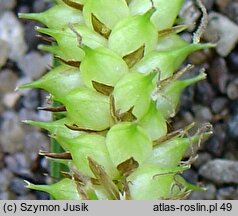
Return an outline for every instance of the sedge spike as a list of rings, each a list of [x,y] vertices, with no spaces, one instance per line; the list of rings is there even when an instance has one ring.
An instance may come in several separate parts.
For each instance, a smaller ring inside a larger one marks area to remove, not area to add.
[[[211,127],[201,128],[192,134],[189,130],[194,127],[195,123],[189,125],[183,129],[173,130],[167,125],[171,117],[175,116],[183,89],[207,77],[204,71],[192,78],[182,79],[183,75],[191,70],[193,66],[189,65],[181,69],[184,60],[191,54],[199,50],[213,48],[214,44],[203,44],[199,42],[207,22],[206,11],[200,0],[196,1],[203,14],[198,30],[194,34],[194,39],[191,44],[182,39],[179,33],[185,30],[188,26],[175,24],[179,12],[185,0],[57,0],[51,8],[42,13],[26,14],[19,14],[20,18],[35,20],[42,23],[46,26],[35,28],[41,38],[49,43],[45,45],[39,45],[39,49],[53,54],[55,58],[59,60],[59,65],[54,67],[40,79],[16,88],[36,88],[46,90],[51,96],[53,104],[39,109],[56,113],[60,117],[49,122],[43,122],[28,120],[22,122],[47,130],[50,137],[59,143],[63,149],[62,153],[40,151],[40,154],[50,160],[68,167],[69,172],[61,171],[62,177],[58,182],[47,185],[37,185],[27,182],[27,188],[47,192],[55,199],[82,200],[144,200],[167,199],[185,199],[192,191],[203,190],[201,187],[187,183],[181,174],[190,167],[192,161],[196,159],[196,152],[192,152],[188,161],[183,160],[185,154],[189,148],[198,145],[211,134]]]

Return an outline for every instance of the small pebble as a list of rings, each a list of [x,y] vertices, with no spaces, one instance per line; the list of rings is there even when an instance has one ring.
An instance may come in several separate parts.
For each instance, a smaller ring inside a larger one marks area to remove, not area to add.
[[[234,0],[215,0],[215,4],[217,5],[219,10],[222,12],[224,12],[226,7],[227,7],[230,2]]]
[[[198,82],[196,85],[196,92],[195,97],[197,102],[201,102],[203,104],[207,106],[211,106],[210,105],[213,100],[215,96],[214,88],[212,86],[207,80],[205,80]]]
[[[14,9],[15,5],[16,7],[16,0],[1,0],[0,3],[0,13],[3,11],[7,10],[11,10]]]
[[[229,54],[227,61],[228,60],[229,71],[235,74],[237,74],[238,72],[238,50],[236,50],[232,52]]]
[[[41,121],[51,121],[52,119],[52,114],[50,112],[46,112],[41,110],[41,111],[38,112],[38,119]]]
[[[207,10],[211,10],[215,2],[215,0],[202,0],[202,2],[206,8]]]
[[[29,160],[24,153],[20,152],[19,152],[14,155],[16,162],[18,165],[18,169],[29,170],[30,166]]]
[[[194,24],[198,19],[200,17],[201,13],[197,6],[195,5],[194,1],[188,0],[189,1],[185,1],[185,2],[181,9],[179,13],[179,17],[182,19],[184,24],[188,24],[191,25],[188,30],[193,32],[196,26]]]
[[[25,151],[25,155],[27,156],[28,160],[32,162],[36,160],[38,156],[38,154],[40,150],[47,151],[49,150],[49,140],[45,135],[38,131],[34,131],[26,134],[24,141]]]
[[[10,112],[4,112],[5,118],[3,115],[3,121],[0,130],[0,143],[2,143],[2,147],[4,152],[6,153],[13,154],[23,149],[24,132],[18,117],[16,113],[8,111]]]
[[[37,198],[37,200],[49,200],[50,199],[49,194],[44,192],[36,191],[35,194]]]
[[[39,92],[36,90],[35,89],[31,89],[27,95],[23,98],[23,106],[28,109],[31,109],[35,110],[39,105],[40,98],[39,97]]]
[[[228,120],[227,126],[228,124],[227,131],[227,136],[231,139],[238,140],[238,114],[237,114],[233,116]]]
[[[20,108],[19,114],[18,112],[20,121],[27,120],[35,120],[35,121],[39,120],[39,116],[38,115],[34,110],[30,109],[22,108],[21,110]]]
[[[24,84],[29,83],[33,81],[30,77],[24,76],[25,77],[21,77],[20,80],[19,78],[15,85],[15,88],[17,91],[18,92],[22,95],[27,95],[31,89],[21,89],[18,87]]]
[[[224,159],[231,160],[237,160],[238,156],[238,152],[237,154],[238,151],[237,148],[234,148],[233,149],[235,149],[235,151],[233,150],[227,151],[224,153]],[[237,145],[237,143],[232,143],[231,141],[229,142],[233,144],[231,145]],[[232,149],[232,146],[231,148]]]
[[[8,58],[9,54],[9,46],[7,42],[0,39],[0,48],[1,46],[0,53],[0,68],[5,64]]]
[[[236,23],[238,24],[238,2],[235,0],[218,0],[217,3],[219,4],[217,4],[220,10],[227,16]]]
[[[215,136],[213,136],[207,141],[205,146],[204,146],[207,151],[215,156],[220,157],[222,155],[223,151],[223,141],[222,143],[218,137],[214,135]]]
[[[193,102],[194,92],[194,86],[190,86],[184,90],[180,98],[180,110],[186,109],[184,110],[189,110],[191,106],[190,104]]]
[[[232,81],[228,84],[227,89],[227,94],[229,98],[229,99],[234,100],[238,99],[238,79],[236,79]]]
[[[198,181],[198,173],[192,169],[189,169],[185,171],[182,173],[182,175],[189,183],[196,184]]]
[[[190,196],[187,198],[190,200],[214,200],[216,195],[216,187],[212,184],[207,184],[209,185],[205,185],[206,190],[204,191],[198,191],[192,192]]]
[[[217,194],[216,196],[217,200],[238,200],[238,187],[234,187],[230,186],[228,187],[223,187],[218,189]]]
[[[0,18],[0,30],[1,28],[0,34],[0,38],[8,43],[10,48],[9,57],[11,60],[16,61],[21,57],[23,56],[27,49],[27,46],[24,39],[24,35],[23,28],[19,21],[14,13],[9,11],[5,11]]]
[[[1,93],[0,95],[0,116],[1,116],[4,111],[5,108],[2,102],[1,97]],[[0,119],[1,119],[2,118],[0,118]]]
[[[0,200],[14,200],[15,199],[15,195],[13,198],[12,194],[12,192],[11,194],[8,190],[7,192],[3,192],[1,193],[0,191]]]
[[[219,13],[215,12],[211,12],[210,14],[209,12],[209,23],[206,30],[203,35],[206,40],[210,42],[217,43],[216,50],[221,56],[226,57],[235,47],[237,43],[238,39],[238,26],[233,22],[225,16]]]
[[[208,121],[208,122],[212,120],[212,114],[209,108],[205,106],[199,105],[195,105],[192,107],[194,114],[195,112],[195,117],[198,123],[199,122],[203,122],[203,123],[207,121]]]
[[[199,174],[205,178],[214,182],[214,183],[219,185],[224,184],[234,183],[237,184],[238,182],[238,162],[236,161],[227,160],[223,159],[215,159],[213,160],[212,160],[203,165],[199,170]]]
[[[199,168],[200,167],[212,159],[212,156],[207,152],[200,152],[198,155],[198,157],[196,161],[192,164],[195,168]]]
[[[226,87],[228,80],[228,70],[226,62],[224,59],[225,58],[217,57],[219,58],[214,58],[211,63],[210,68],[208,72],[209,77],[214,87],[218,89],[221,93],[225,93],[226,91]]]
[[[211,105],[211,106],[213,113],[217,114],[223,111],[226,107],[228,103],[228,100],[224,97],[218,97],[216,98],[215,98]]]
[[[8,108],[14,108],[14,107],[16,104],[21,95],[17,92],[9,92],[11,93],[6,93],[3,98],[3,104]]]
[[[225,134],[226,128],[226,124],[214,124],[213,131],[214,135],[210,137],[207,141],[205,146],[204,147],[206,150],[214,156],[219,157],[221,157],[223,153],[225,147],[225,143],[226,133]]]
[[[24,1],[23,4],[18,5],[17,8],[17,13],[30,13],[31,11],[30,7],[31,7],[33,1],[27,1],[28,5],[24,4]]]
[[[49,160],[44,157],[42,159],[41,157],[40,164],[40,165],[43,169],[48,170],[49,168],[49,164],[50,166]]]
[[[37,200],[37,199],[36,195],[32,193],[27,193],[29,194],[17,196],[17,200]]]
[[[34,1],[33,6],[33,10],[36,12],[41,12],[45,10],[47,5],[46,3],[48,2],[44,1]]]
[[[227,13],[229,17],[235,22],[236,22],[237,25],[238,23],[238,2],[232,2],[228,7],[228,9],[226,15]]]
[[[0,172],[0,193],[4,192],[8,190],[9,184],[10,181],[13,176],[13,174],[7,169],[1,169]]]
[[[18,65],[21,70],[23,71],[24,75],[33,79],[34,80],[39,78],[46,72],[47,66],[51,65],[51,55],[48,54],[44,55],[39,54],[39,52],[33,51],[22,57],[18,60]]]
[[[176,120],[173,124],[173,126],[174,130],[178,130],[182,128],[183,128],[189,124],[192,124],[190,123],[194,122],[194,118],[191,112],[187,111],[183,111],[182,113],[181,111],[181,116],[183,116],[179,118],[178,116],[174,118],[176,118]]]
[[[17,177],[13,178],[10,182],[10,185],[9,186],[11,190],[12,191],[17,195],[22,195],[20,196],[26,195],[29,191],[29,189],[25,187],[26,185],[26,184],[23,179]]]
[[[27,177],[31,176],[30,169],[31,164],[29,160],[27,159],[25,154],[18,152],[20,153],[12,154],[14,155],[9,155],[5,156],[5,161],[6,167],[14,173],[18,175],[24,176]]]
[[[3,150],[1,144],[0,145],[0,170],[3,166],[3,162],[4,156]]]
[[[42,40],[40,38],[36,37],[35,25],[36,26],[41,26],[41,24],[40,23],[35,21],[31,21],[27,20],[27,24],[25,26],[24,24],[25,39],[27,42],[28,47],[32,50],[37,50],[37,46],[42,43]],[[27,8],[24,10],[25,9],[21,7],[20,10],[22,10],[21,12],[25,13],[29,13],[30,12],[25,10],[29,10],[29,8]]]
[[[17,75],[11,70],[10,69],[6,69],[0,72],[0,93],[5,93],[14,91],[15,87],[16,87],[16,83],[18,79]]]
[[[233,100],[235,101],[231,101],[229,105],[229,108],[231,115],[238,115],[238,100]]]

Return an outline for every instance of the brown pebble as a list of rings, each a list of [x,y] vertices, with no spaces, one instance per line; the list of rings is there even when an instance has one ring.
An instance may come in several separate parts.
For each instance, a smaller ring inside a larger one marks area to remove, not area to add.
[[[208,74],[210,79],[212,83],[221,93],[225,93],[226,89],[226,85],[228,80],[228,69],[226,63],[224,59],[220,57],[216,57],[211,63],[210,70],[209,68]]]

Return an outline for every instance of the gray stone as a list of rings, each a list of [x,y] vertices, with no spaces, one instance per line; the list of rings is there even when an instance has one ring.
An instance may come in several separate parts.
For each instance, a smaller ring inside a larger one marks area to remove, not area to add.
[[[182,174],[182,175],[189,183],[196,184],[198,181],[198,175],[196,171],[192,169],[187,169],[189,170],[185,170]]]
[[[8,108],[14,108],[17,102],[21,95],[17,92],[8,92],[10,93],[6,93],[3,98],[3,104]]]
[[[179,17],[181,17],[183,21],[183,23],[191,25],[188,30],[193,32],[196,26],[194,24],[198,19],[201,15],[201,13],[197,6],[196,6],[195,2],[191,0],[187,0],[182,7],[179,14]]]
[[[238,200],[238,187],[235,187],[229,186],[227,187],[219,188],[217,192],[217,197],[216,195],[217,200]]]
[[[8,192],[3,192],[1,193],[0,194],[0,200],[10,200],[15,198],[13,196],[12,198],[12,194]]]
[[[22,163],[23,162],[18,160],[20,159],[15,157],[17,156],[13,155],[7,155],[5,158],[4,162],[5,162],[7,169],[14,173],[14,174],[27,177],[32,177],[32,174],[28,168],[27,170],[24,166],[23,168],[23,164],[18,164],[18,162]],[[27,162],[30,166],[30,161],[28,160],[27,161]]]
[[[16,113],[12,112],[8,111],[10,112],[5,112],[3,115],[3,122],[0,129],[0,143],[2,144],[3,152],[11,154],[13,154],[23,149],[23,145],[24,133],[23,128],[22,128],[18,117]]]
[[[40,98],[39,97],[39,92],[37,90],[33,89],[31,89],[27,95],[23,98],[23,104],[25,108],[31,109],[35,110],[39,105]]]
[[[2,11],[9,10],[10,10],[14,8],[16,4],[16,0],[1,0],[0,3],[0,14]]]
[[[215,4],[218,6],[218,10],[224,12],[225,12],[225,8],[229,5],[231,1],[234,1],[232,0],[215,0]]]
[[[25,154],[27,157],[29,159],[27,160],[32,162],[35,161],[38,156],[40,150],[48,151],[49,149],[49,139],[44,135],[41,132],[37,131],[33,131],[31,132],[26,134],[24,143],[25,147]]]
[[[215,98],[211,105],[212,111],[216,114],[217,114],[223,111],[225,108],[228,102],[227,98],[223,97],[217,97],[219,98]]]
[[[3,150],[0,142],[0,169],[4,166],[3,163],[3,162],[4,155]]]
[[[228,120],[227,125],[228,125],[227,130],[227,135],[228,135],[230,139],[238,140],[238,129],[237,131],[238,125],[238,114],[237,114],[233,116],[230,116],[232,117]]]
[[[31,176],[31,173],[29,169],[31,164],[23,153],[20,153],[12,155],[7,155],[5,158],[5,163],[7,168],[12,172],[18,175],[27,176]]]
[[[20,152],[18,154],[17,152],[14,156],[17,164],[18,164],[18,168],[20,171],[20,169],[24,171],[24,169],[26,173],[28,169],[29,171],[31,166],[31,165],[28,158],[27,157],[24,153]]]
[[[205,186],[205,191],[198,191],[192,192],[188,198],[190,200],[214,200],[216,195],[216,188],[213,184],[209,184]]]
[[[207,28],[204,33],[204,37],[207,41],[217,43],[216,50],[220,55],[224,57],[228,55],[235,47],[237,43],[238,39],[238,27],[236,24],[226,17],[220,14],[215,12],[211,12],[209,15],[209,22]]]
[[[22,77],[19,79],[18,80],[16,83],[16,90],[19,94],[23,95],[27,95],[31,89],[21,89],[18,87],[24,84],[29,83],[33,81],[30,77],[25,76],[23,77]]]
[[[182,117],[178,119],[178,120],[174,122],[173,126],[174,130],[177,130],[183,128],[189,124],[192,124],[190,123],[194,122],[194,118],[191,112],[187,111],[186,111],[182,113]]]
[[[7,11],[5,11],[0,18],[0,27],[1,31],[0,32],[0,39],[7,42],[9,46],[10,49],[9,54],[9,58],[14,61],[18,59],[22,56],[23,56],[27,49],[27,46],[24,40],[23,28],[21,24],[13,12]]]
[[[39,111],[38,114],[38,119],[41,121],[50,121],[52,118],[52,113],[43,111]]]
[[[33,7],[34,12],[40,12],[44,11],[47,5],[47,3],[46,5],[47,1],[34,1],[33,6]]]
[[[238,2],[231,2],[228,6],[225,12],[228,17],[229,15],[230,20],[231,19],[238,24]]]
[[[198,122],[203,122],[203,123],[207,121],[209,121],[207,122],[211,121],[212,117],[212,114],[209,108],[205,106],[199,105],[194,105],[192,108],[195,114],[195,117]]]
[[[9,184],[10,181],[13,176],[13,174],[7,169],[4,169],[0,170],[0,192],[4,192],[8,190]]]
[[[26,184],[23,179],[16,177],[12,179],[10,183],[10,187],[11,191],[18,195],[26,195],[29,191],[29,189],[25,187],[26,185]]]
[[[44,55],[39,54],[39,52],[33,51],[23,56],[18,60],[18,65],[25,75],[33,79],[33,80],[36,79],[40,78],[46,70],[49,65],[53,65],[51,63],[52,60],[51,55],[48,54]]]
[[[16,84],[16,83],[18,79],[17,75],[12,71],[10,69],[6,69],[0,72],[0,93],[5,93],[14,91]]]
[[[227,93],[228,97],[232,100],[234,100],[238,99],[238,79],[236,79],[232,81],[228,84],[227,89]]]
[[[217,157],[221,157],[223,154],[225,146],[226,130],[227,125],[226,124],[222,124],[216,123],[218,124],[214,124],[213,131],[214,135],[209,138],[206,142],[206,145],[204,146],[204,150],[208,151],[210,153],[214,156]]]
[[[238,183],[238,162],[229,160],[221,159],[216,159],[212,160],[203,165],[199,170],[199,174],[205,178],[214,182],[219,185],[221,184],[232,183]]]
[[[219,12],[220,11],[231,19],[235,22],[238,23],[238,1],[236,0],[216,0],[216,4],[218,8]]]
[[[199,103],[207,106],[210,107],[210,105],[214,98],[216,93],[214,87],[210,84],[212,83],[207,81],[209,80],[202,80],[196,84],[196,101],[199,102],[201,102]],[[195,101],[191,101],[190,104],[194,102]],[[209,73],[210,77],[211,76],[210,74],[210,70]]]
[[[35,121],[39,120],[39,118],[37,114],[34,110],[25,108],[22,108],[19,112],[19,120],[21,121],[26,120],[30,120],[28,119],[32,120],[36,120]]]
[[[0,39],[0,48],[1,46],[0,53],[0,68],[5,64],[8,58],[9,54],[9,46],[7,42]]]
[[[202,0],[203,3],[207,10],[211,10],[215,2],[215,0]]]
[[[37,198],[35,194],[31,193],[28,194],[19,196],[17,196],[17,200],[37,200]]]
[[[198,168],[206,163],[212,159],[211,155],[209,153],[205,152],[202,152],[198,154],[198,158],[197,159],[193,164],[194,167],[197,168]]]
[[[213,84],[213,92],[214,90],[214,86],[222,93],[226,93],[227,81],[228,83],[229,77],[229,73],[227,64],[224,58],[220,57],[216,57],[211,60],[210,65],[209,72],[208,72],[210,80],[210,83]],[[204,93],[206,94],[205,91]]]
[[[44,158],[41,159],[40,164],[41,167],[47,170],[49,170],[49,164],[50,166],[49,160],[44,157]]]

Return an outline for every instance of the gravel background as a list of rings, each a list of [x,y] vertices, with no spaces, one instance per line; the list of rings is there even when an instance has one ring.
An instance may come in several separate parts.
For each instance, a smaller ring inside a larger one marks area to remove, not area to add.
[[[52,55],[40,52],[36,48],[40,41],[35,36],[34,26],[39,24],[32,21],[18,20],[16,16],[17,12],[40,12],[50,6],[50,0],[0,0],[0,133],[0,199],[45,199],[49,197],[44,193],[32,191],[25,188],[24,179],[36,183],[43,183],[49,180],[46,174],[49,169],[47,161],[38,154],[39,150],[48,150],[49,139],[46,133],[37,128],[22,124],[21,120],[29,119],[45,121],[50,120],[50,114],[46,112],[37,110],[37,107],[45,105],[47,96],[46,92],[35,90],[26,90],[14,91],[15,87],[21,83],[29,82],[42,76],[52,64]],[[211,122],[214,128],[214,135],[201,145],[197,152],[199,156],[190,169],[183,175],[191,182],[200,182],[208,188],[206,192],[195,192],[190,195],[189,199],[238,199],[238,88],[238,48],[236,47],[238,39],[238,0],[203,0],[209,12],[209,24],[202,40],[218,43],[215,50],[203,51],[193,54],[188,61],[198,66],[190,74],[196,73],[201,67],[205,68],[209,78],[185,90],[181,100],[180,110],[172,124],[174,129],[182,127],[194,121],[200,125],[205,122]],[[192,23],[200,20],[201,14],[191,0],[187,0],[180,15],[185,22]],[[189,40],[195,27],[191,27],[183,36]]]

